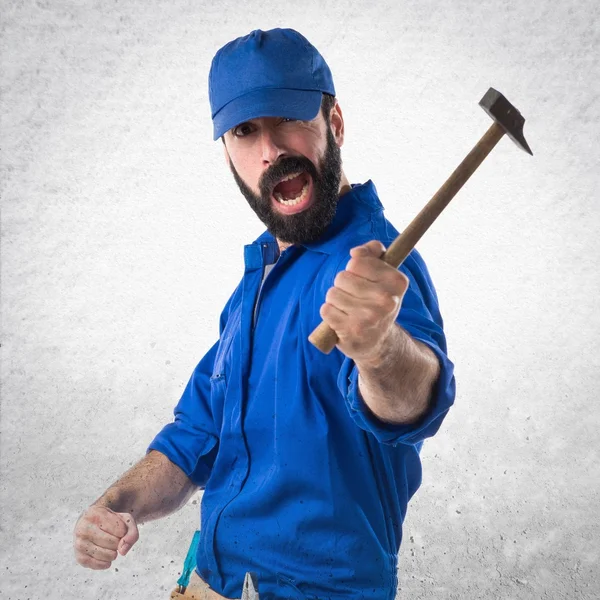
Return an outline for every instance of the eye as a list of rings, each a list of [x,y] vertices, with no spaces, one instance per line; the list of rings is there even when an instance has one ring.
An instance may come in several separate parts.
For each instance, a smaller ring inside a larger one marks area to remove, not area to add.
[[[297,119],[289,118],[281,118],[280,123],[288,123],[297,122]]]
[[[248,122],[245,122],[235,127],[232,131],[233,135],[237,137],[244,137],[248,135],[254,131],[254,128],[252,124]]]

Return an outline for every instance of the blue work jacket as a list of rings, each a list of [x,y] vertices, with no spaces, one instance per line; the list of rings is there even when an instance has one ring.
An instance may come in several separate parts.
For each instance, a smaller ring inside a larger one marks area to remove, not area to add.
[[[321,321],[319,310],[336,276],[350,261],[349,249],[375,239],[388,246],[399,233],[386,219],[374,185],[370,180],[341,196],[334,219],[318,242],[290,246],[280,254],[276,240],[268,231],[244,248],[245,274],[226,304],[220,318],[220,337],[197,365],[174,412],[174,422],[165,426],[148,448],[162,452],[204,490],[201,506],[201,530],[197,556],[197,572],[214,590],[229,598],[240,597],[245,571],[257,573],[261,600],[319,598],[393,600],[397,586],[397,560],[407,503],[421,483],[420,449],[424,439],[435,434],[455,398],[454,364],[449,360],[436,293],[423,259],[414,249],[400,267],[410,281],[396,322],[414,338],[428,345],[439,359],[441,370],[427,414],[415,425],[391,425],[380,421],[369,411],[359,393],[355,363],[336,348],[325,356],[307,338]],[[272,268],[263,282],[265,266],[275,263]]]

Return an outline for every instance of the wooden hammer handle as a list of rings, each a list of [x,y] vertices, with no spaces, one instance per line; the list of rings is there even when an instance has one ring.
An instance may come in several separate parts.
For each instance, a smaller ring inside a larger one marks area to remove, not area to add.
[[[407,227],[392,243],[380,258],[397,269],[406,258],[419,240],[469,178],[484,160],[505,133],[501,126],[494,122],[488,130],[443,185]],[[310,335],[308,339],[311,343],[325,354],[329,354],[339,340],[337,334],[325,322],[321,322]]]

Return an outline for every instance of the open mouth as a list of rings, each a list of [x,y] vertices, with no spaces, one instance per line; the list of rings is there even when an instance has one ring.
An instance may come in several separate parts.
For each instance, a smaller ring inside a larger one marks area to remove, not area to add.
[[[310,200],[312,188],[312,183],[310,175],[306,172],[292,173],[280,181],[273,190],[273,196],[281,212],[288,214],[299,212],[307,207]]]

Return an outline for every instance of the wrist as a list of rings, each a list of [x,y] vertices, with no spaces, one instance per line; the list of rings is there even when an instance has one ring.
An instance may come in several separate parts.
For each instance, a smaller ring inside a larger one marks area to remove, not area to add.
[[[106,492],[93,503],[92,506],[98,506],[102,507],[107,508],[115,512],[127,512],[121,509],[124,502],[123,494],[116,488],[109,488]]]

